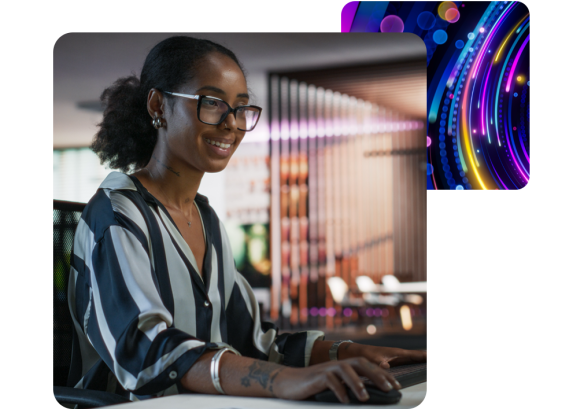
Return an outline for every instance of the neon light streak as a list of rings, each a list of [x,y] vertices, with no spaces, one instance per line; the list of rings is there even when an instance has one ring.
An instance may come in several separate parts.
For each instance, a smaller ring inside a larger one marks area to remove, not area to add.
[[[508,80],[508,82],[506,88],[506,92],[509,92],[511,82],[513,78],[515,69],[518,61],[525,47],[529,41],[530,37],[530,33],[528,35],[524,41],[518,52],[515,57],[515,59],[512,66]]]
[[[475,160],[477,167],[480,167],[480,164],[476,155],[476,151],[474,147],[474,142],[472,137],[473,137],[472,133],[471,133],[469,138],[471,146],[471,151]],[[473,108],[469,109],[469,129],[473,129],[472,126],[472,119],[471,115],[472,109]],[[470,99],[472,105],[473,95],[474,97],[474,91],[476,83],[476,80],[474,80]]]
[[[511,157],[517,169],[524,178],[526,182],[528,182],[528,178],[522,170],[523,166],[517,161],[514,151],[517,153],[513,139],[509,140],[509,134],[508,129],[511,130],[511,125],[510,121],[507,127],[507,117],[503,117],[505,118],[504,123],[505,136],[506,138],[508,151],[511,155]],[[511,101],[509,101],[509,111],[511,111]],[[510,100],[514,97],[510,96],[509,99]]]
[[[507,128],[511,137],[511,142],[512,146],[511,154],[516,164],[518,160],[518,163],[521,167],[520,172],[525,178],[525,174],[529,175],[529,173],[525,167],[522,162],[518,151],[513,136],[512,124],[510,119],[512,114],[512,102],[513,96],[509,95],[508,110],[508,115],[509,121],[507,125],[505,130],[507,135]],[[516,162],[514,157],[518,157]],[[509,137],[507,136],[508,143],[509,143]],[[522,168],[524,172],[521,172]],[[515,154],[514,156],[513,151]]]
[[[475,78],[476,74],[481,63],[483,58],[484,58],[485,52],[488,48],[494,36],[494,34],[497,30],[499,25],[502,23],[502,19],[511,11],[511,8],[516,4],[515,2],[509,4],[506,9],[500,16],[495,23],[493,28],[491,29],[487,38],[484,43],[481,51],[477,60],[475,64],[475,69],[472,78]]]
[[[483,136],[485,135],[484,116],[488,108],[485,104],[484,100],[485,98],[488,83],[488,79],[492,68],[492,64],[491,64],[487,73],[486,79],[484,79],[484,83],[485,85],[482,92],[483,102],[482,101],[483,108],[481,111],[482,128],[482,132]],[[490,143],[490,139],[489,137],[489,141]],[[487,129],[488,131],[488,126]]]
[[[511,48],[503,65],[503,67],[506,67],[514,48],[523,34],[528,28],[530,25],[530,23],[527,23],[524,28],[511,47]],[[504,69],[502,69],[501,72],[497,87],[497,91],[495,101],[495,107],[499,106],[498,105],[499,99],[499,94],[504,73]],[[501,146],[498,128],[498,115],[495,118],[497,137],[499,142],[499,146]],[[496,116],[497,109],[495,113]]]
[[[461,113],[462,123],[460,128],[458,134],[462,133],[464,137],[465,146],[472,169],[483,190],[487,190],[480,176],[476,166],[473,160],[473,155],[470,151],[469,135],[467,131],[466,133],[464,128],[469,129],[466,125],[466,116],[464,111],[466,108],[467,104],[466,104],[468,96],[468,87],[465,87],[464,95],[462,105]],[[460,151],[460,145],[459,148]]]
[[[495,167],[489,157],[488,159],[491,164],[491,168],[488,168],[493,170],[497,176],[497,177],[505,189],[505,190],[509,190],[502,180],[500,176],[498,174]]]
[[[500,54],[511,35],[515,32],[515,27],[506,38],[499,49],[499,50],[495,58],[495,62],[497,62]],[[529,15],[529,14],[525,16],[516,26],[517,28]],[[521,29],[520,27],[519,29]]]

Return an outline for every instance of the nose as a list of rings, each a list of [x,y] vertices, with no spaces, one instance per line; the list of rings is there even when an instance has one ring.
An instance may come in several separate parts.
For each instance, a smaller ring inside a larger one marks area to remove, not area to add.
[[[235,112],[236,111],[231,111],[224,120],[223,123],[223,127],[226,129],[231,129],[229,130],[237,129],[236,123]]]

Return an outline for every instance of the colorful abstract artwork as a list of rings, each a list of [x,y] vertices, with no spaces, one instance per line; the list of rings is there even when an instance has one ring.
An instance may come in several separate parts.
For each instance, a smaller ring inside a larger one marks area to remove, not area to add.
[[[530,175],[529,101],[530,91],[529,64],[530,17],[527,7],[519,2],[423,2],[356,1],[346,4],[342,12],[342,32],[411,32],[421,37],[427,48],[428,91],[427,98],[428,121],[427,154],[427,189],[432,190],[440,189],[463,190],[514,190],[523,188],[528,183]]]

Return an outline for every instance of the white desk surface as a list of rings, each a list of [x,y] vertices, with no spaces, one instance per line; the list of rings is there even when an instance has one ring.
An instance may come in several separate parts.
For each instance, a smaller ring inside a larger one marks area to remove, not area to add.
[[[347,405],[309,401],[290,401],[278,399],[266,398],[259,398],[224,396],[196,394],[184,394],[166,397],[150,399],[144,401],[118,405],[114,408],[125,409],[160,409],[164,408],[183,409],[274,409],[300,408],[305,409],[343,407],[348,407],[352,409],[370,409],[382,406],[378,405]],[[397,409],[409,409],[418,406],[423,400],[426,394],[426,387],[427,383],[422,383],[401,390],[402,394],[402,398],[398,404],[384,406]]]

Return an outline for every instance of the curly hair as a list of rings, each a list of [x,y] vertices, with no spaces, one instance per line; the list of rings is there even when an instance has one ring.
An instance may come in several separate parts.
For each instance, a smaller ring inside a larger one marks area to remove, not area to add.
[[[124,172],[145,167],[150,159],[157,141],[157,130],[151,125],[151,118],[146,107],[148,94],[151,89],[174,91],[195,77],[197,65],[210,53],[217,52],[230,57],[244,71],[239,61],[232,51],[211,41],[184,36],[175,36],[164,40],[153,47],[146,58],[139,79],[136,75],[120,78],[111,86],[104,90],[100,98],[105,107],[103,121],[98,125],[99,129],[91,145],[91,149],[98,155],[101,163],[107,162],[110,168],[118,169]],[[172,109],[172,99],[168,105]]]

